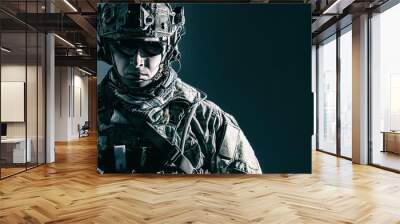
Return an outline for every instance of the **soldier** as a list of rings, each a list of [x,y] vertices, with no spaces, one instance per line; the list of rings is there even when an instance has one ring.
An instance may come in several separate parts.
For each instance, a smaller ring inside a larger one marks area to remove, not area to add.
[[[185,20],[182,7],[173,8],[167,3],[122,4],[103,3],[98,5],[98,58],[113,65],[98,87],[98,172],[159,173],[185,173],[189,174],[210,173],[227,173],[262,174],[262,170],[251,146],[233,117],[222,110],[212,102],[206,99],[206,94],[180,80],[171,65],[172,62],[179,60],[180,55],[178,43],[183,34]]]

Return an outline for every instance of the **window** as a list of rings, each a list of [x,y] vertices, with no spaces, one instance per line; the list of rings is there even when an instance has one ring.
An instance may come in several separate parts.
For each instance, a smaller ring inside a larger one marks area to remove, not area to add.
[[[352,38],[351,25],[342,31],[340,38],[340,145],[340,154],[345,157],[352,158]]]
[[[371,127],[372,153],[371,155],[373,164],[393,169],[400,170],[400,90],[400,65],[399,61],[400,55],[400,30],[398,24],[400,20],[400,6],[399,4],[379,14],[374,14],[371,20],[371,58],[372,62],[371,81]]]
[[[336,79],[337,75],[336,68],[336,36],[333,36],[325,42],[319,45],[318,52],[318,122],[318,149],[332,153],[336,153],[336,91]]]

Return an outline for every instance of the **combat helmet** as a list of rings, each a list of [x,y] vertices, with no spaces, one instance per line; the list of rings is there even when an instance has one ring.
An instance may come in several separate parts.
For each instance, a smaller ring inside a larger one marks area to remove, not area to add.
[[[185,21],[183,7],[176,7],[173,9],[168,3],[142,3],[138,4],[126,3],[100,3],[98,6],[97,29],[98,58],[111,64],[111,56],[106,44],[108,40],[136,40],[161,42],[165,47],[166,52],[163,63],[169,63],[176,60],[179,60],[180,54],[178,47],[178,43],[184,33],[184,25]]]

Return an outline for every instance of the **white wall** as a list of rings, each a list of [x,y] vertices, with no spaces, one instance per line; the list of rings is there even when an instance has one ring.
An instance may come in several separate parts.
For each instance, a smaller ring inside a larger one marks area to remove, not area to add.
[[[68,105],[69,96],[68,96],[70,79],[68,71],[69,71],[67,67],[56,67],[55,70],[55,141],[64,141],[68,140],[68,119],[69,115],[68,113],[69,103]]]
[[[56,75],[55,108],[56,124],[55,141],[67,141],[79,138],[78,128],[78,124],[83,125],[85,121],[88,121],[88,78],[81,72],[77,69],[72,67],[56,67]]]
[[[8,82],[6,81],[14,82],[12,81],[22,82],[26,83],[25,76],[28,71],[28,75],[35,74],[36,76],[36,67],[30,66],[25,67],[25,64],[21,65],[22,64],[3,64],[1,67],[1,81]],[[25,130],[26,122],[7,122],[7,133],[8,137],[25,137]],[[28,105],[26,106],[36,107],[36,89],[27,88],[27,101]],[[28,113],[27,116],[28,122],[36,121],[36,113]],[[36,131],[36,124],[34,128],[32,123],[28,123],[28,138],[31,132],[29,131],[32,126]],[[36,85],[36,81],[29,80],[29,85]],[[32,108],[27,108],[28,112],[31,112]],[[29,104],[34,101],[35,102],[34,106]],[[6,110],[9,108],[1,108],[1,110]]]
[[[24,138],[26,135],[28,139],[30,139],[32,155],[32,161],[35,162],[37,157],[40,163],[44,163],[45,138],[44,140],[45,131],[44,128],[45,124],[44,111],[45,90],[43,89],[44,85],[44,76],[41,66],[36,67],[36,66],[21,64],[14,63],[12,64],[2,64],[1,69],[1,81],[22,82],[26,83],[26,101],[20,112],[25,113],[26,111],[26,120],[21,122],[7,122],[7,138]],[[2,111],[13,112],[8,110],[13,110],[10,108],[1,107]],[[2,98],[7,96],[2,95]]]
[[[79,138],[78,128],[78,124],[82,126],[86,120],[88,122],[88,77],[83,75],[78,69],[74,69],[74,77],[73,86],[73,90],[71,98],[75,102],[71,102],[71,105],[73,105],[73,108],[71,108],[72,113],[71,126],[72,128],[70,133],[73,138]]]
[[[1,65],[1,81],[16,81],[25,82],[26,69],[25,64],[23,65],[15,64]],[[11,123],[7,123],[7,136],[10,137],[25,137],[25,122],[9,122]],[[7,110],[7,108],[1,108],[1,110]]]

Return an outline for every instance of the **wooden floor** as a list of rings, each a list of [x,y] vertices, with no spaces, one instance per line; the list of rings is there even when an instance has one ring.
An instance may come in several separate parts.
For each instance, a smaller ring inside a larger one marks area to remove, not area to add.
[[[28,162],[27,167],[25,167],[25,164],[20,164],[16,167],[5,167],[7,168],[2,167],[1,170],[1,178],[3,178],[19,173],[27,170],[28,169],[36,168],[37,164],[29,164]]]
[[[100,176],[95,172],[96,164],[96,152],[95,137],[66,144],[57,144],[56,163],[39,167],[21,174],[0,181],[0,223],[180,223],[374,223],[400,223],[400,175],[369,166],[352,165],[350,161],[338,158],[318,152],[313,152],[313,175],[277,175],[220,177],[192,176],[188,177],[164,176],[146,176],[108,175]]]
[[[1,168],[1,177],[3,178],[17,173],[25,171],[26,169],[25,167],[21,168],[19,167],[15,168],[11,167],[13,168],[6,167],[8,168]]]
[[[393,169],[398,170],[400,170],[400,154],[398,154],[390,152],[382,152],[378,150],[375,150],[373,156],[373,163],[379,165]]]

